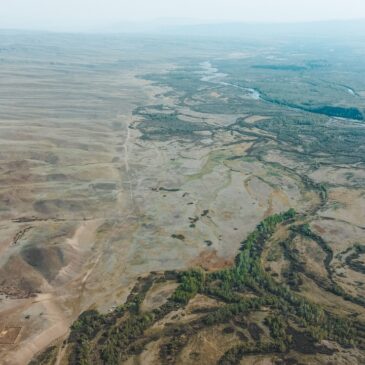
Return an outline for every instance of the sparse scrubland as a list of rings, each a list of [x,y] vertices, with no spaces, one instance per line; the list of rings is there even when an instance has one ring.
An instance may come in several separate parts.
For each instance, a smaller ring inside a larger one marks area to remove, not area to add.
[[[196,364],[287,364],[365,364],[365,165],[365,80],[357,76],[365,71],[363,43],[327,39],[321,47],[315,47],[307,40],[302,40],[299,53],[297,41],[271,39],[253,44],[251,39],[216,41],[203,39],[190,43],[180,38],[171,43],[159,41],[160,52],[156,52],[156,40],[141,38],[142,50],[129,37],[69,39],[67,49],[59,35],[48,35],[25,48],[21,34],[17,47],[11,48],[6,34],[2,34],[2,78],[23,85],[22,96],[16,87],[0,87],[1,97],[8,96],[13,102],[3,102],[0,114],[2,173],[1,198],[6,202],[1,209],[0,322],[11,328],[23,328],[12,343],[0,344],[1,355],[10,365],[29,362],[33,365]],[[15,77],[11,68],[16,60],[19,72]],[[28,63],[17,57],[28,52]],[[44,74],[35,72],[40,63]],[[55,57],[55,49],[64,56]],[[35,87],[39,97],[32,97]]]

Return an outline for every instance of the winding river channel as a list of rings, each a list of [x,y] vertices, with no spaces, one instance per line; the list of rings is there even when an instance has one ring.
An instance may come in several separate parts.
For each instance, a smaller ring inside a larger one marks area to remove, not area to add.
[[[255,89],[251,88],[243,87],[229,82],[221,81],[228,75],[223,73],[218,72],[219,70],[213,67],[210,61],[207,61],[200,64],[203,69],[204,76],[201,79],[201,81],[208,82],[212,82],[223,86],[227,86],[243,90],[246,96],[252,98],[250,99],[258,100],[262,99],[259,91]]]
[[[204,70],[200,73],[204,75],[200,80],[204,82],[209,82],[221,85],[223,86],[235,88],[243,91],[245,97],[255,100],[261,100],[273,104],[280,105],[284,107],[296,110],[319,114],[338,119],[343,119],[357,121],[363,121],[364,117],[358,109],[354,108],[348,108],[328,106],[307,108],[296,104],[276,100],[264,95],[257,89],[245,87],[232,83],[223,80],[229,75],[219,72],[219,70],[212,65],[210,61],[200,62],[200,67]],[[346,86],[347,92],[353,95],[356,95],[354,90]]]

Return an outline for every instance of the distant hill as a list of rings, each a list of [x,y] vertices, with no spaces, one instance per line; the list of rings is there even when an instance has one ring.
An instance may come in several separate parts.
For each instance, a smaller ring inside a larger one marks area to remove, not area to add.
[[[206,24],[184,25],[162,25],[155,30],[165,33],[167,32],[172,34],[208,36],[244,36],[253,35],[257,36],[274,35],[290,35],[295,36],[300,35],[317,36],[348,36],[357,37],[355,36],[363,37],[365,33],[365,20],[334,21],[318,22],[294,23],[218,23]]]

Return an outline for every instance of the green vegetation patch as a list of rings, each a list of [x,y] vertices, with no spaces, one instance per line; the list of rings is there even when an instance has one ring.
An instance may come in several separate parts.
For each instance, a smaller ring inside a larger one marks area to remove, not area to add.
[[[170,139],[172,137],[178,137],[186,139],[195,140],[203,138],[193,132],[205,131],[209,131],[214,128],[205,123],[184,121],[180,119],[178,114],[174,112],[175,113],[153,113],[141,114],[143,120],[137,124],[138,129],[142,132],[142,139],[149,140],[157,139],[162,140]]]
[[[265,64],[261,65],[253,65],[252,68],[269,70],[288,71],[303,71],[307,69],[307,67],[298,65],[292,65],[294,64],[289,65],[277,64],[279,65],[269,64],[263,65]]]
[[[356,123],[346,122],[340,123],[336,122],[332,122],[320,117],[303,116],[293,118],[279,117],[257,122],[254,126],[270,132],[277,136],[279,140],[287,142],[297,146],[301,146],[306,154],[316,154],[321,153],[336,157],[337,161],[352,163],[360,162],[365,160],[365,127]]]
[[[299,233],[313,238],[313,234],[307,225],[295,225],[297,214],[291,209],[282,213],[272,215],[264,219],[244,241],[232,267],[214,272],[207,272],[201,269],[193,269],[179,273],[167,272],[162,276],[154,273],[138,282],[123,307],[104,315],[92,310],[83,313],[73,325],[68,341],[71,351],[68,363],[85,365],[98,364],[117,365],[131,356],[140,354],[148,343],[163,338],[159,353],[161,364],[175,364],[181,351],[188,343],[190,338],[205,328],[229,323],[234,330],[235,326],[247,328],[245,317],[250,313],[266,309],[263,324],[267,327],[270,334],[269,338],[262,339],[263,328],[252,322],[247,327],[254,342],[242,335],[240,344],[228,349],[219,360],[219,364],[238,364],[245,355],[273,353],[285,353],[291,349],[308,354],[325,353],[330,354],[334,351],[317,343],[324,339],[334,341],[345,347],[364,346],[365,326],[350,319],[338,316],[309,301],[293,291],[287,285],[276,282],[262,267],[261,256],[266,243],[281,225],[293,226],[292,234]],[[199,293],[215,299],[223,305],[211,308],[199,308],[200,317],[190,322],[166,325],[159,333],[155,330],[147,332],[155,323],[173,311],[185,307],[194,296]],[[147,313],[140,313],[136,302],[141,303],[154,280],[167,280],[172,278],[179,282],[179,286],[165,304]]]

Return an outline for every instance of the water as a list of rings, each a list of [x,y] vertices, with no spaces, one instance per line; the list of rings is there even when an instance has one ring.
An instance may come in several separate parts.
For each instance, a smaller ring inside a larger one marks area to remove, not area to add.
[[[240,90],[244,91],[246,96],[254,100],[260,100],[261,98],[260,92],[256,89],[244,87],[234,84],[223,81],[222,80],[228,75],[223,73],[218,72],[218,69],[213,67],[210,61],[206,61],[199,64],[203,68],[203,72],[204,76],[199,80],[206,82],[210,82],[222,85],[223,86],[233,87]]]
[[[224,86],[231,87],[242,90],[244,93],[244,97],[249,98],[255,100],[260,100],[271,103],[275,104],[279,103],[277,101],[266,98],[257,90],[252,88],[243,87],[232,83],[223,81],[228,74],[220,73],[218,69],[212,66],[211,62],[207,61],[200,64],[203,69],[202,73],[204,76],[200,79],[201,81],[210,82]],[[321,112],[308,108],[304,108],[303,106],[297,105],[288,104],[284,102],[279,102],[280,105],[295,110],[310,112],[325,115],[329,117],[336,118],[342,118],[331,113]],[[351,95],[357,95],[355,91],[351,88],[347,86],[344,86]],[[344,118],[347,119],[354,119],[349,117]]]

